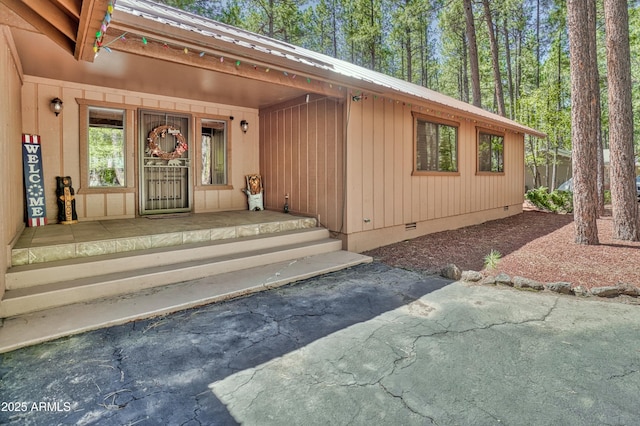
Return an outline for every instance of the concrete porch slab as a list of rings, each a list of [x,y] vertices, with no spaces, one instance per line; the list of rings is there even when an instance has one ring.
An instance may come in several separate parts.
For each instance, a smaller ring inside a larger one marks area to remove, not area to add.
[[[256,212],[242,210],[178,215],[163,215],[132,218],[81,222],[71,225],[52,224],[41,227],[25,228],[12,248],[11,266],[18,266],[121,253],[157,248],[178,246],[188,244],[270,234],[300,229],[313,228],[317,226],[317,219],[264,210]]]
[[[5,319],[0,330],[0,353],[8,352],[19,348],[97,329],[125,323],[139,319],[157,316],[250,294],[364,263],[373,261],[370,257],[346,251],[337,251],[268,265],[152,289],[132,294],[71,305]]]

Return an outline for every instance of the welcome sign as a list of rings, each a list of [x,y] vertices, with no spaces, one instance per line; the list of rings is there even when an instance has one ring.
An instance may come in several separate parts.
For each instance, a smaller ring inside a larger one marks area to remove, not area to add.
[[[32,227],[39,226],[43,226],[47,224],[42,165],[42,160],[40,139],[40,135],[23,134],[22,140],[23,152],[23,164],[27,214],[27,226]]]

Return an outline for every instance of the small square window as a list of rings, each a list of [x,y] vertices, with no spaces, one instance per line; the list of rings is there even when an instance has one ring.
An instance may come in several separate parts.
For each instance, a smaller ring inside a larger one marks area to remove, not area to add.
[[[115,109],[95,107],[89,107],[88,149],[88,171],[89,187],[126,187],[125,166],[125,139],[124,135],[125,111],[120,109]]]
[[[441,123],[420,118],[416,118],[416,171],[445,172],[458,172],[457,156],[458,140],[458,130],[457,126]]]
[[[504,136],[483,131],[478,131],[477,146],[478,159],[477,163],[479,172],[489,172],[500,173],[504,172]]]

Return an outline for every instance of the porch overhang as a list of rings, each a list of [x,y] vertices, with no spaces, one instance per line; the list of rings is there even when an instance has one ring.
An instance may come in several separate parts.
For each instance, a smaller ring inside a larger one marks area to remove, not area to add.
[[[0,0],[11,8],[27,22],[35,14],[36,31],[22,28],[13,28],[25,74],[140,92],[149,92],[164,95],[260,109],[308,94],[317,94],[347,101],[352,94],[362,93],[455,113],[469,119],[476,119],[515,131],[541,138],[547,137],[544,133],[429,89],[286,43],[246,31],[146,0],[121,0],[117,2],[106,32],[102,31],[109,0],[52,0],[55,9],[38,8],[39,1]],[[98,31],[105,34],[96,55],[94,48]],[[49,41],[35,39],[36,33],[44,35]],[[56,17],[52,30],[48,16]],[[48,47],[55,42],[62,50]],[[62,19],[67,13],[73,17]]]
[[[93,42],[96,31],[99,30],[110,0],[51,0],[47,1],[33,0],[0,0],[9,9],[32,27],[44,34],[64,50],[78,60],[93,61]],[[7,20],[16,19],[8,13],[3,13]]]

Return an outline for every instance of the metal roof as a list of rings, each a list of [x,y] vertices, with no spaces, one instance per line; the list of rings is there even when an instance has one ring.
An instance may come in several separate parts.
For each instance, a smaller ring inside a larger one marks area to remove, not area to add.
[[[420,100],[424,100],[499,124],[507,128],[539,137],[547,137],[544,133],[520,124],[514,121],[424,87],[326,55],[225,24],[165,5],[146,0],[118,0],[115,6],[114,20],[117,21],[117,13],[125,13],[172,27],[166,31],[177,37],[183,32],[185,38],[189,32],[214,39],[217,43],[228,44],[228,51],[249,49],[258,54],[276,57],[290,61],[291,66],[304,66],[306,72],[328,79],[335,78],[343,82],[347,80],[352,87],[387,95],[393,93]]]

